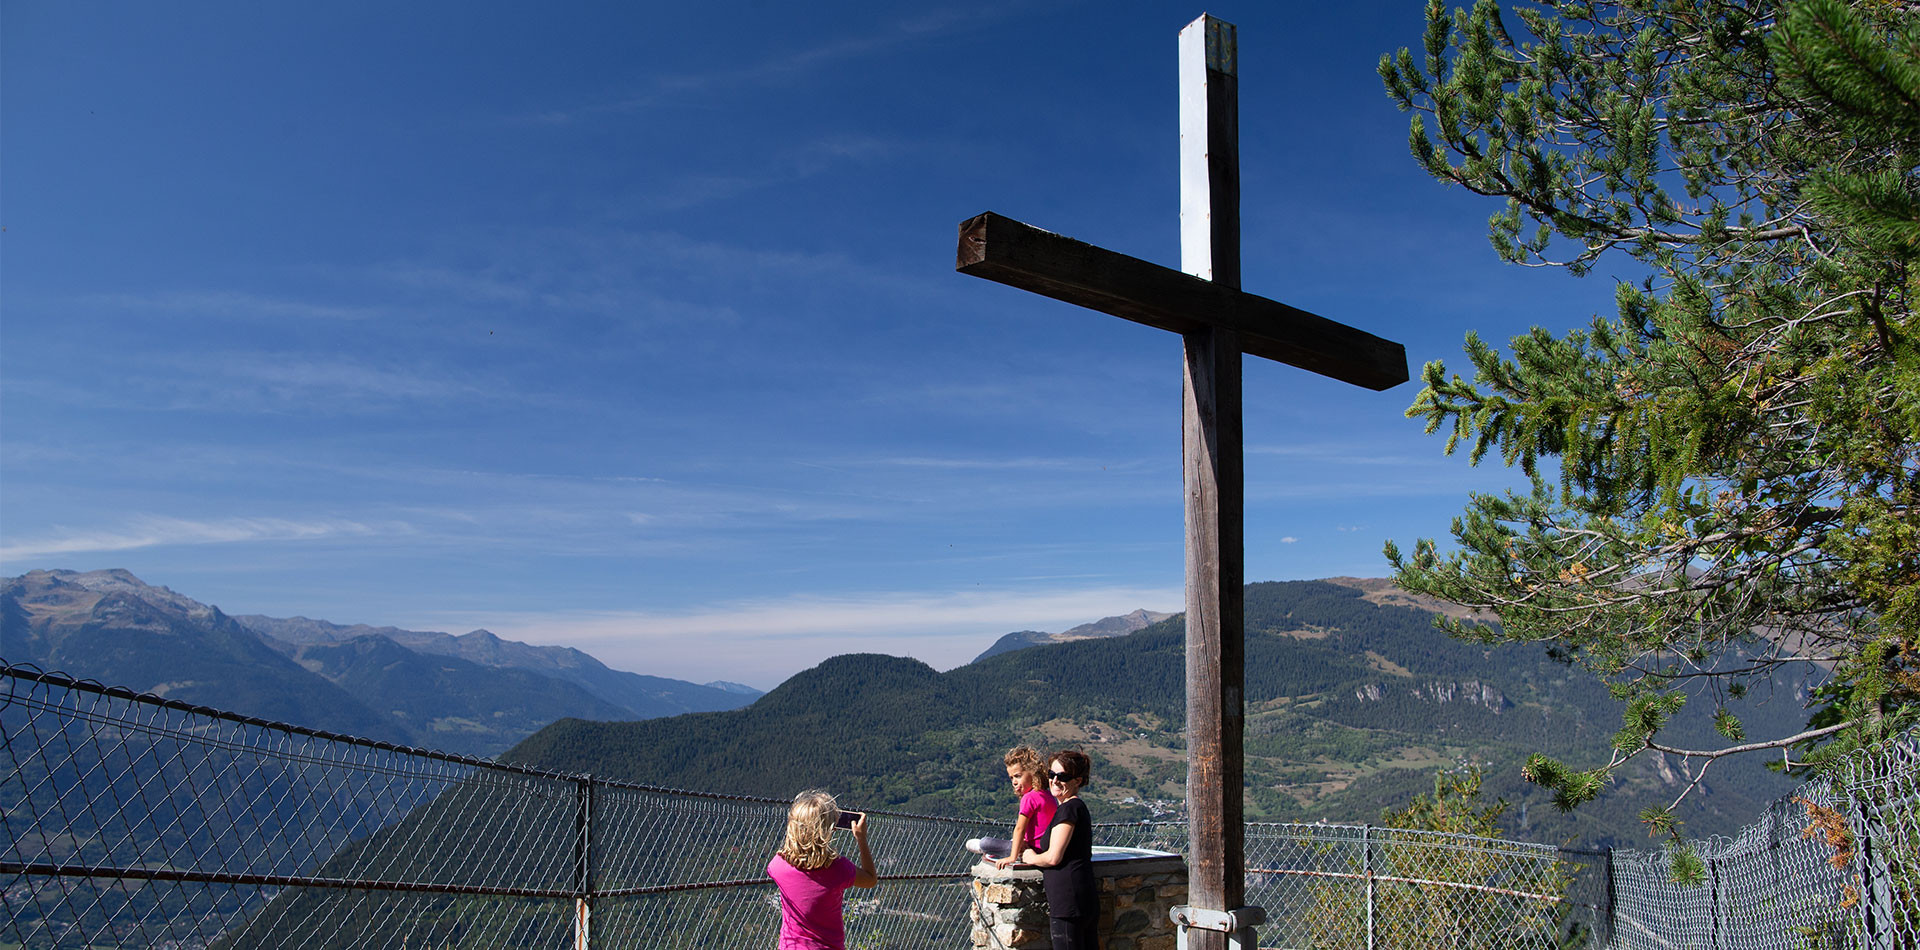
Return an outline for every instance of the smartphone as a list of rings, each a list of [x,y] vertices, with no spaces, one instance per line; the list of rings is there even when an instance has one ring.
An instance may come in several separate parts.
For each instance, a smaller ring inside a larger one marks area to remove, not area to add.
[[[860,819],[865,816],[861,812],[847,811],[841,811],[836,822],[836,827],[841,828],[850,828]]]

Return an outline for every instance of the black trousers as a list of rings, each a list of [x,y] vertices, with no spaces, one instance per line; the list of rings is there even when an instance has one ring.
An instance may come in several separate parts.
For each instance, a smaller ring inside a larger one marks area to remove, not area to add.
[[[1049,917],[1051,942],[1053,950],[1099,950],[1098,933],[1098,916],[1089,914],[1068,918]]]

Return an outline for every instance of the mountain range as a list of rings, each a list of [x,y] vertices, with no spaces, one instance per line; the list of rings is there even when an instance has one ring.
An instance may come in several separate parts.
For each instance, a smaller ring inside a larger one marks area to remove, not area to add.
[[[826,787],[861,807],[988,819],[1012,815],[999,756],[1013,744],[1084,748],[1095,762],[1093,783],[1085,793],[1100,821],[1174,816],[1184,809],[1184,618],[1176,614],[1123,636],[1086,638],[999,653],[943,673],[915,660],[871,654],[837,656],[792,677],[747,708],[628,723],[563,720],[537,732],[501,758],[531,766],[659,785],[783,798],[804,787]],[[1432,627],[1434,611],[1382,580],[1251,583],[1246,589],[1246,808],[1248,820],[1365,822],[1432,789],[1435,772],[1467,766],[1484,770],[1487,797],[1507,800],[1506,833],[1531,840],[1599,847],[1645,845],[1639,810],[1675,798],[1684,784],[1679,762],[1644,757],[1626,767],[1599,800],[1563,815],[1518,770],[1528,753],[1542,752],[1581,764],[1606,761],[1622,710],[1601,682],[1529,645],[1494,647],[1451,639]],[[1795,785],[1750,756],[1722,761],[1677,810],[1689,835],[1732,833]],[[1773,733],[1805,721],[1808,671],[1755,691],[1731,708],[1756,732]],[[1712,702],[1697,696],[1666,733],[1676,744],[1712,744]]]
[[[1137,609],[1129,613],[1081,625],[1059,633],[1050,633],[1039,631],[1018,631],[1004,635],[972,661],[977,662],[993,656],[1025,648],[1092,638],[1120,636],[1126,635],[1168,618],[1173,614]]]
[[[125,570],[30,572],[0,584],[0,657],[175,699],[333,732],[459,753],[492,756],[556,719],[628,720],[737,708],[757,699],[759,692],[734,683],[699,684],[611,669],[578,649],[506,641],[483,629],[460,635],[249,615],[232,616],[163,587],[149,585]]]
[[[1086,747],[1098,766],[1089,794],[1104,820],[1176,815],[1184,798],[1184,617],[1139,610],[1054,634],[1025,631],[1002,636],[973,663],[942,673],[915,660],[876,655],[834,656],[763,695],[733,683],[697,684],[612,670],[579,650],[514,643],[481,629],[462,635],[225,613],[120,570],[30,572],[0,585],[0,657],[216,708],[352,735],[478,755],[647,784],[782,797],[809,785],[848,790],[861,806],[992,819],[1007,810],[998,756],[1012,744]],[[1625,771],[1618,789],[1572,816],[1559,815],[1517,772],[1527,752],[1542,751],[1579,763],[1603,759],[1620,710],[1601,683],[1531,647],[1491,648],[1450,639],[1431,628],[1433,614],[1454,608],[1408,595],[1382,579],[1339,579],[1247,585],[1247,813],[1251,820],[1364,821],[1429,789],[1435,770],[1472,765],[1486,770],[1488,791],[1512,801],[1509,833],[1542,841],[1638,844],[1637,809],[1680,786],[1675,764],[1651,758]],[[1747,760],[1727,761],[1680,809],[1691,833],[1730,833],[1793,784]],[[1737,710],[1757,732],[1804,721],[1805,683],[1782,681]],[[1709,703],[1684,709],[1672,737],[1711,742]]]

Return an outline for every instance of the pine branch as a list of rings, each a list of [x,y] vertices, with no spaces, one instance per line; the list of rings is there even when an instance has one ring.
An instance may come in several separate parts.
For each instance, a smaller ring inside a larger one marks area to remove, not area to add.
[[[1783,748],[1832,735],[1857,725],[1857,720],[1848,720],[1840,723],[1822,728],[1806,730],[1793,736],[1772,740],[1750,743],[1718,750],[1686,750],[1663,746],[1648,739],[1645,744],[1647,748],[1657,752],[1691,758],[1717,759],[1726,756],[1770,749]]]

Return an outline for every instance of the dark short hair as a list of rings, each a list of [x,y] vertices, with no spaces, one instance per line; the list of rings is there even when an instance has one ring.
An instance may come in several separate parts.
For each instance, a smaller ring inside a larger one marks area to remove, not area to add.
[[[1060,763],[1070,780],[1075,779],[1079,780],[1084,784],[1090,777],[1090,758],[1079,750],[1067,749],[1054,752],[1048,757],[1049,768],[1054,761]]]

